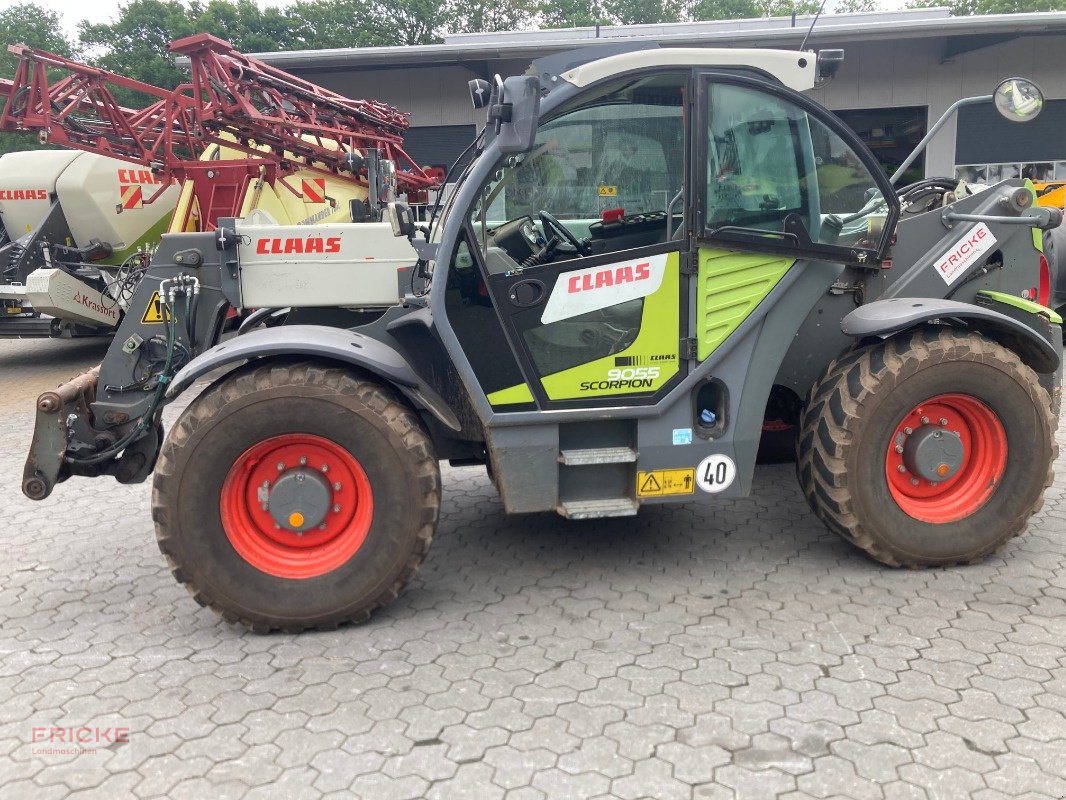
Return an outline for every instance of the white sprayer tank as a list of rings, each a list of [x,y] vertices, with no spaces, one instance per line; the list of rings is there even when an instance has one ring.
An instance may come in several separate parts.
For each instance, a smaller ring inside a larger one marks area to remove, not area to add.
[[[5,154],[0,160],[0,216],[11,238],[16,239],[38,226],[50,206],[52,195],[58,195],[75,246],[85,248],[93,238],[109,244],[116,253],[157,241],[160,231],[146,235],[172,213],[180,190],[176,185],[168,188],[151,203],[146,203],[161,185],[151,171],[125,162],[92,153],[63,151],[29,151]]]
[[[41,221],[51,205],[51,196],[55,193],[57,179],[70,164],[82,154],[74,151],[32,151],[8,153],[0,157],[0,218],[11,240],[15,240],[33,230]]]
[[[172,214],[180,189],[174,183],[149,204],[149,200],[163,185],[150,170],[96,154],[82,153],[65,169],[56,181],[56,190],[72,236],[79,247],[86,247],[91,239],[98,239],[111,245],[116,253],[129,250],[136,245],[155,244],[158,240],[159,230],[145,241],[146,234],[165,218]]]

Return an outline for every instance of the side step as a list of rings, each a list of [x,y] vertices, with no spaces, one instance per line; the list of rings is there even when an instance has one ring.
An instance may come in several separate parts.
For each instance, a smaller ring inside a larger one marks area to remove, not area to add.
[[[612,517],[633,516],[638,513],[639,505],[636,501],[626,498],[610,498],[612,499],[579,500],[565,501],[558,508],[558,512],[567,519],[586,519]]]
[[[560,463],[567,466],[577,466],[636,462],[638,453],[634,448],[624,447],[606,447],[579,449],[565,449],[560,452],[559,459]]]

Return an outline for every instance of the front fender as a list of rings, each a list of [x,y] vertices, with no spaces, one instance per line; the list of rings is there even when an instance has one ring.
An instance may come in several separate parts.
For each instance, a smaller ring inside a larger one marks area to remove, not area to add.
[[[932,298],[894,298],[872,302],[855,309],[843,318],[840,325],[844,333],[855,338],[886,337],[935,320],[953,320],[984,333],[1017,353],[1024,362],[1038,373],[1048,374],[1058,371],[1061,360],[1060,349],[1036,330],[1030,325],[987,307],[953,300]],[[1051,321],[1044,319],[1044,324],[1050,329]]]
[[[315,358],[356,366],[381,378],[396,388],[417,407],[428,411],[445,426],[455,432],[461,429],[458,419],[439,394],[420,379],[403,356],[387,344],[363,334],[345,329],[311,325],[294,325],[256,330],[216,345],[191,361],[176,375],[166,394],[167,401],[171,401],[201,377],[222,367],[233,366],[252,360],[274,357],[295,356]]]

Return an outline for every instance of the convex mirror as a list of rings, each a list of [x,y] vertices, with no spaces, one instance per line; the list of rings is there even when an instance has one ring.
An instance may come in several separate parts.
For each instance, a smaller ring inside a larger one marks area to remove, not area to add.
[[[1036,118],[1041,111],[1044,103],[1044,98],[1040,89],[1029,79],[1014,77],[1005,80],[998,84],[993,95],[994,105],[1001,116],[1013,122],[1027,122]]]

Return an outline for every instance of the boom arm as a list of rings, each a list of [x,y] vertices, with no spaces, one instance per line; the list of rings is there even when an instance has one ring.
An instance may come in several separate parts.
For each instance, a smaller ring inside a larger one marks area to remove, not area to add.
[[[20,60],[13,81],[0,87],[10,97],[0,116],[0,129],[7,131],[37,131],[41,141],[103,154],[149,167],[162,176],[164,188],[172,180],[192,180],[201,211],[211,230],[219,218],[236,216],[248,182],[255,178],[281,182],[297,195],[301,194],[284,180],[297,171],[311,171],[365,185],[366,179],[348,156],[354,151],[378,150],[397,164],[397,187],[401,192],[427,189],[435,183],[402,149],[402,133],[408,126],[407,116],[382,102],[349,99],[235,51],[229,43],[205,33],[172,42],[170,51],[188,57],[192,80],[170,91],[20,44],[8,48]],[[114,97],[113,88],[131,89],[158,99],[140,111],[121,107]],[[242,159],[204,162],[199,159],[212,144],[246,154]],[[48,72],[61,71],[64,76],[52,83]]]

